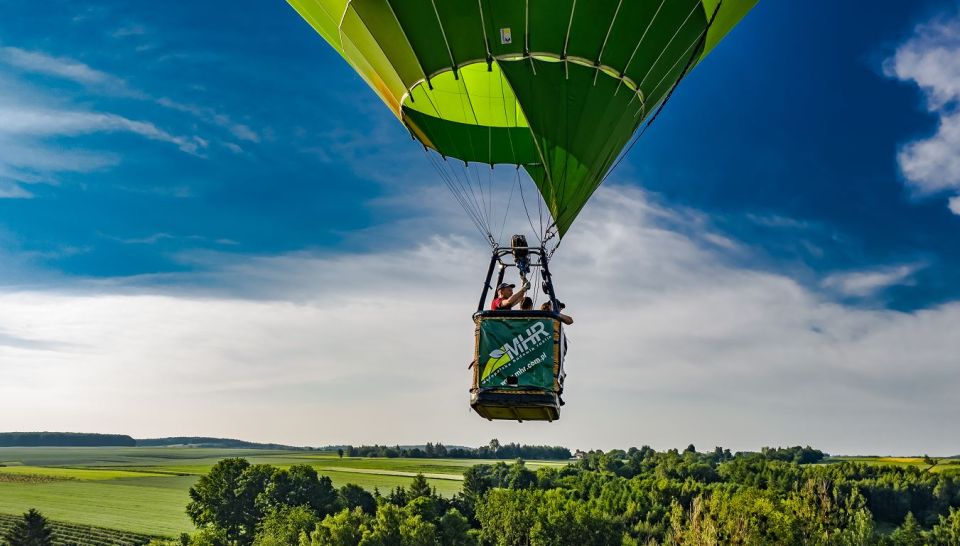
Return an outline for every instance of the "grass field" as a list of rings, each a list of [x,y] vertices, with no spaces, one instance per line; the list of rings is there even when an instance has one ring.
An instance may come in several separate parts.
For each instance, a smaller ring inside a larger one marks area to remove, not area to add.
[[[171,447],[167,448],[0,448],[0,514],[20,514],[31,508],[36,508],[53,520],[152,535],[173,535],[194,529],[185,512],[189,488],[219,460],[228,457],[244,457],[251,462],[286,467],[296,464],[309,464],[322,474],[330,477],[336,487],[352,482],[372,491],[375,487],[384,493],[398,486],[407,486],[417,473],[423,473],[442,496],[450,496],[460,491],[463,472],[469,467],[490,460],[431,459],[339,458],[335,454],[301,451],[279,451]],[[566,464],[554,462],[529,462],[530,468]]]

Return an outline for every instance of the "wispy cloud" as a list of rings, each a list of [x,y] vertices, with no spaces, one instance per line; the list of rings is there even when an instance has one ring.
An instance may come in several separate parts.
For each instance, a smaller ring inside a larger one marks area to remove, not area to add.
[[[219,113],[213,109],[194,105],[181,103],[165,97],[156,99],[157,104],[178,111],[190,114],[207,122],[218,126],[228,130],[234,137],[241,140],[255,143],[260,141],[259,135],[247,125],[233,121],[229,116]]]
[[[838,273],[827,276],[821,283],[823,287],[849,297],[864,297],[874,295],[887,288],[897,285],[902,285],[910,283],[914,274],[923,267],[919,264],[907,264],[870,270]]]
[[[900,46],[892,57],[885,62],[884,71],[888,76],[916,84],[924,93],[929,111],[938,116],[938,126],[935,135],[906,144],[899,152],[897,157],[901,171],[910,186],[921,194],[929,194],[945,191],[960,192],[960,113],[958,109],[960,98],[960,16],[938,18],[917,27],[912,37]],[[951,210],[957,212],[951,204]]]
[[[33,194],[25,189],[21,186],[11,181],[7,181],[0,179],[0,199],[9,198],[15,199],[20,198],[29,198],[33,197]]]
[[[208,144],[198,136],[188,137],[173,135],[148,122],[133,120],[118,115],[94,112],[64,111],[15,108],[7,108],[0,106],[0,135],[29,136],[71,136],[101,132],[129,132],[149,139],[175,144],[184,152],[196,154]]]
[[[2,47],[0,51],[0,61],[25,71],[58,77],[88,86],[108,88],[114,92],[133,93],[123,80],[105,72],[92,68],[86,64],[68,58],[51,56],[41,52],[26,50],[14,47]]]
[[[111,34],[115,38],[125,38],[135,36],[142,36],[147,33],[146,28],[142,25],[133,23],[120,27]]]
[[[153,97],[149,93],[130,87],[125,80],[70,58],[53,56],[43,52],[26,50],[14,47],[2,47],[0,51],[0,62],[28,72],[37,73],[61,78],[112,94],[144,100],[175,111],[189,114],[204,122],[227,130],[234,138],[244,141],[256,143],[260,141],[259,135],[248,125],[234,121],[231,117],[212,108],[183,103],[167,97]],[[114,35],[119,36],[139,35],[145,32],[142,27],[135,25],[119,29]]]

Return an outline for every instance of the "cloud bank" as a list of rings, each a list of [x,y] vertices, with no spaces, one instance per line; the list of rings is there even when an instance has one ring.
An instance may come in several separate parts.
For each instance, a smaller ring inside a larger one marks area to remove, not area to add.
[[[602,188],[558,254],[554,269],[560,293],[577,322],[570,330],[567,405],[558,423],[489,423],[470,413],[467,404],[473,311],[487,257],[484,245],[454,236],[428,238],[419,246],[344,255],[291,254],[250,259],[211,253],[182,258],[207,263],[207,272],[99,282],[79,292],[5,290],[0,299],[0,415],[17,415],[17,428],[119,431],[138,435],[211,434],[318,445],[341,442],[410,443],[430,440],[473,445],[490,440],[554,443],[583,448],[639,445],[756,448],[762,445],[808,443],[835,453],[912,453],[919,450],[944,455],[960,452],[954,402],[960,378],[955,362],[960,342],[955,333],[960,305],[950,304],[915,313],[851,308],[829,302],[785,276],[728,265],[710,241],[708,224],[692,234],[670,226],[689,225],[687,212],[662,209],[638,191],[621,187]]]

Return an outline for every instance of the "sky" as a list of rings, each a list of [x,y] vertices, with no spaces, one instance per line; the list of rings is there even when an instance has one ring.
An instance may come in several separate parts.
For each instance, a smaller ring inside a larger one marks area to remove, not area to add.
[[[359,77],[285,2],[87,2],[0,0],[0,430],[50,430],[125,433],[138,437],[203,435],[302,445],[522,442],[584,449],[640,446],[757,449],[762,446],[807,444],[835,454],[960,454],[956,393],[960,387],[960,74],[960,5],[948,1],[882,2],[866,11],[852,3],[762,1],[678,88],[667,107],[583,211],[551,262],[558,291],[576,321],[568,330],[566,405],[558,423],[486,422],[467,406],[474,312],[490,252],[414,141]],[[527,221],[515,207],[505,210],[505,230],[521,231]]]

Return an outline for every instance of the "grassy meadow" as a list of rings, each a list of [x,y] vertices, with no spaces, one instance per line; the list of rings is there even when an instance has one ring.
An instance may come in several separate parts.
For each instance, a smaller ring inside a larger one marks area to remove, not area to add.
[[[335,454],[319,452],[172,447],[156,448],[0,448],[0,514],[20,514],[31,508],[36,508],[53,520],[153,535],[174,535],[192,530],[193,526],[185,512],[189,488],[219,460],[228,457],[244,457],[251,462],[286,467],[296,464],[310,464],[321,474],[329,476],[336,487],[349,483],[385,492],[397,486],[406,486],[418,472],[424,474],[441,495],[450,496],[460,491],[463,470],[473,465],[492,461],[466,459],[340,458]],[[529,467],[563,464],[554,462],[529,462]]]

